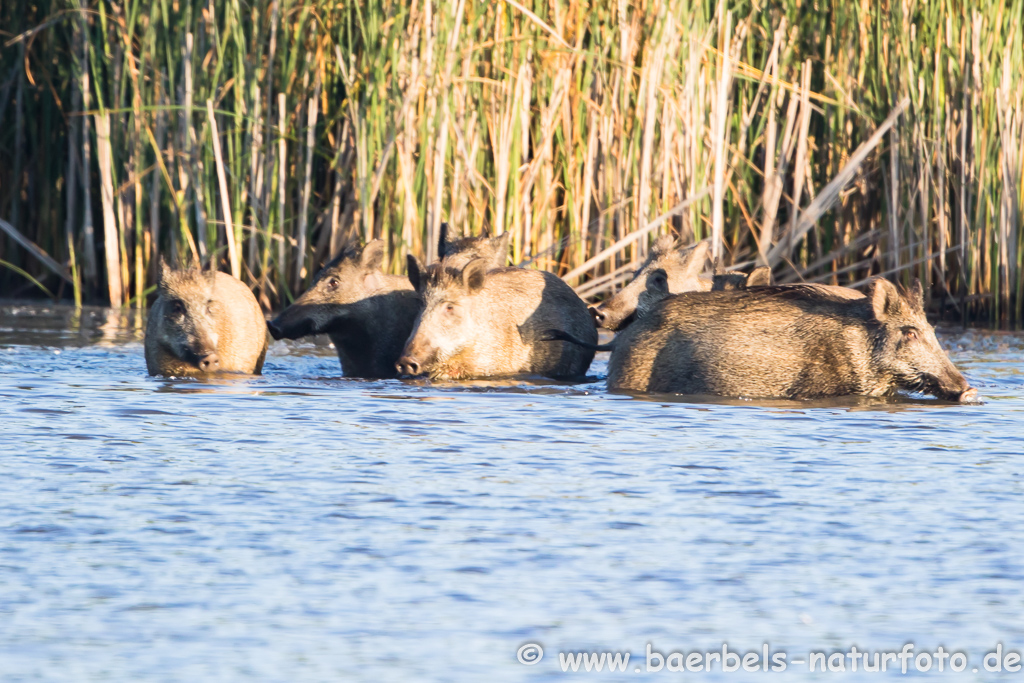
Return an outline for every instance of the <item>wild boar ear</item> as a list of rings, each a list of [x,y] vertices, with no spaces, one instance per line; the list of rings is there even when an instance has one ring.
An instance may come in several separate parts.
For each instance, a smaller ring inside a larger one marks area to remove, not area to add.
[[[438,260],[443,259],[446,255],[449,242],[448,238],[450,227],[447,222],[441,222],[437,250]]]
[[[173,271],[167,263],[162,254],[159,258],[159,265],[158,286],[162,287],[166,285]]]
[[[377,239],[367,243],[363,249],[361,257],[361,263],[364,269],[369,270],[381,270],[384,258],[384,251],[385,245],[383,240]]]
[[[476,258],[471,261],[463,268],[462,275],[463,285],[471,292],[475,292],[483,287],[486,279],[486,274],[490,265],[486,259],[480,258]]]
[[[909,301],[912,307],[916,312],[923,313],[924,311],[924,301],[922,284],[919,279],[915,278],[907,293]]]
[[[879,322],[883,322],[899,311],[900,303],[900,296],[895,286],[885,278],[879,277],[872,280],[869,284],[866,296],[871,305],[874,319]]]
[[[503,268],[507,262],[510,242],[511,233],[510,231],[506,231],[498,236],[490,239],[498,258],[498,265]]]
[[[684,258],[684,268],[685,276],[689,278],[696,278],[703,270],[707,257],[709,246],[708,240],[702,240],[691,248]]]
[[[746,284],[747,287],[758,287],[771,286],[773,283],[773,278],[770,266],[759,266],[752,270],[747,279]]]
[[[202,273],[203,277],[209,285],[213,286],[216,281],[217,269],[215,260],[212,257],[211,259],[203,269],[202,267]]]
[[[659,255],[671,252],[675,247],[676,241],[675,237],[670,234],[666,234],[659,237],[655,242],[652,248],[652,254]]]
[[[648,274],[646,282],[646,290],[650,293],[655,295],[664,296],[669,294],[668,281],[667,272],[663,269],[659,268]]]
[[[414,289],[418,292],[422,292],[422,285],[424,284],[423,275],[423,269],[418,259],[413,254],[408,254],[406,258],[407,262],[407,267],[408,277]]]

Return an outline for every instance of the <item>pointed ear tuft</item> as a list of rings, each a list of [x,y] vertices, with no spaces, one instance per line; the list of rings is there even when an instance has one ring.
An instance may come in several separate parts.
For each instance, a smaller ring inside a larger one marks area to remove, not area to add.
[[[441,222],[437,248],[438,261],[442,259],[446,256],[448,250],[450,226],[447,222]]]
[[[422,293],[422,287],[425,283],[423,276],[423,269],[421,264],[417,258],[412,254],[408,254],[406,258],[407,264],[407,269],[408,277],[415,290]]]
[[[924,311],[924,300],[922,284],[919,279],[915,278],[908,292],[908,298],[912,307],[916,312],[923,313]]]
[[[773,285],[773,276],[770,266],[759,266],[752,270],[747,279],[746,287],[764,287]]]
[[[216,283],[217,269],[217,263],[216,258],[212,257],[205,266],[201,268],[201,275],[208,285],[212,286]]]
[[[877,322],[883,322],[899,311],[900,303],[900,295],[895,286],[885,278],[877,277],[868,284],[866,296],[871,305],[873,317]]]
[[[703,271],[709,248],[709,240],[702,240],[685,252],[684,261],[684,270],[687,278],[695,278]]]
[[[497,257],[496,262],[499,267],[504,267],[507,262],[511,235],[511,231],[505,231],[500,235],[490,239],[491,243],[494,248]]]
[[[158,286],[162,286],[167,282],[173,271],[167,263],[162,254],[159,258],[159,263]]]
[[[476,258],[469,262],[464,268],[462,272],[462,278],[464,286],[472,293],[477,291],[483,287],[486,279],[486,274],[490,265],[486,259],[482,258]]]
[[[361,263],[364,269],[371,270],[381,270],[383,264],[385,245],[382,239],[373,240],[366,244],[362,251],[361,258]]]
[[[675,249],[676,243],[676,239],[670,234],[665,234],[656,239],[651,250],[652,255],[663,255],[668,253]]]

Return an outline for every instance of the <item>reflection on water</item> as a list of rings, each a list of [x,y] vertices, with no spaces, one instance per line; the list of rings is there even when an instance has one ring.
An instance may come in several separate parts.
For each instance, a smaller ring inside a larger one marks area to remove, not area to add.
[[[341,379],[333,350],[323,341],[271,345],[263,377],[172,380],[145,377],[140,321],[131,313],[28,306],[0,308],[0,678],[15,680],[541,680],[561,678],[557,651],[629,650],[642,666],[646,643],[663,652],[715,648],[801,652],[816,650],[956,647],[979,661],[999,641],[1007,648],[1024,646],[1020,615],[1024,558],[1019,549],[1024,487],[1024,337],[1004,333],[947,331],[940,337],[985,401],[968,407],[929,400],[853,398],[826,402],[748,401],[662,396],[638,398],[604,392],[605,359],[595,361],[593,381],[576,385],[531,381],[455,384]],[[518,664],[515,651],[527,642],[541,643],[548,654],[534,667]]]

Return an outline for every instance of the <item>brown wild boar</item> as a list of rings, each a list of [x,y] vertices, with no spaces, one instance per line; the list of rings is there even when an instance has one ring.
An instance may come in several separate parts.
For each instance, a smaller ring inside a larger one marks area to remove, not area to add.
[[[614,331],[625,327],[632,321],[638,297],[645,290],[648,274],[659,269],[667,274],[670,293],[674,294],[689,291],[708,291],[711,287],[711,281],[698,277],[704,268],[710,241],[706,240],[681,250],[672,236],[666,235],[656,240],[645,261],[637,271],[632,281],[613,296],[590,309],[598,326]]]
[[[484,258],[489,262],[491,268],[500,268],[506,265],[508,258],[510,232],[506,232],[496,237],[481,236],[477,237],[460,237],[452,235],[448,223],[442,223],[439,239],[438,250],[438,260],[445,260],[446,267],[453,268],[462,268],[474,258]]]
[[[575,378],[584,376],[595,353],[570,343],[542,342],[541,333],[555,326],[590,344],[597,341],[596,329],[585,304],[566,283],[551,273],[519,268],[491,268],[487,259],[475,259],[459,270],[443,262],[421,269],[415,258],[409,257],[409,278],[423,297],[424,307],[398,364],[399,372],[409,376],[426,375],[436,379],[459,379],[523,375],[538,375],[555,378]]]
[[[924,314],[919,282],[904,295],[890,282],[880,277],[869,283],[865,298],[850,299],[813,286],[770,287],[747,290],[668,295],[664,277],[649,278],[650,290],[661,289],[664,297],[613,340],[607,387],[614,390],[751,397],[803,398],[848,395],[885,396],[900,390],[926,392],[944,399],[964,401],[976,399],[977,393],[946,356]]]
[[[414,291],[407,277],[384,274],[381,270],[384,257],[384,242],[375,239],[363,247],[351,244],[318,273],[309,289],[267,325],[275,339],[295,339],[314,334],[327,334],[335,346],[345,377],[390,378],[396,375],[395,365],[421,308],[421,297]]]
[[[227,273],[201,269],[174,270],[161,260],[157,298],[149,312],[145,338],[145,357],[149,375],[193,376],[219,372],[260,374],[266,353],[267,339],[265,318],[252,292],[240,281]]]

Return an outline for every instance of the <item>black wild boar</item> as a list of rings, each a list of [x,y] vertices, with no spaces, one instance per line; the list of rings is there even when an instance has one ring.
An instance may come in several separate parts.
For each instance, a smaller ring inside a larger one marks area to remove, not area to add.
[[[641,392],[663,392],[749,397],[803,398],[848,395],[885,396],[900,390],[929,393],[944,399],[963,401],[976,399],[977,393],[946,356],[924,314],[920,283],[902,295],[892,283],[880,277],[869,283],[865,298],[852,299],[815,286],[768,287],[749,290],[668,295],[663,278],[650,278],[650,289],[661,289],[664,297],[614,339],[608,377],[608,389]]]
[[[681,250],[673,237],[666,235],[656,240],[645,261],[637,271],[632,281],[613,296],[590,309],[598,326],[614,331],[625,327],[632,321],[638,297],[645,290],[648,274],[659,269],[666,273],[670,292],[674,294],[690,291],[708,291],[711,287],[711,281],[699,277],[705,266],[709,244],[708,239]]]
[[[508,258],[510,231],[496,237],[481,236],[477,237],[460,237],[452,235],[448,223],[442,223],[439,239],[438,250],[438,260],[444,260],[447,268],[462,268],[470,261],[476,258],[483,258],[487,260],[491,268],[500,268],[505,266]]]
[[[413,289],[407,277],[384,274],[381,270],[384,254],[384,242],[375,239],[362,248],[352,244],[319,272],[308,290],[267,325],[275,339],[297,339],[305,336],[326,333],[336,348],[344,377],[389,378],[396,375],[395,364],[422,306],[420,297]]]
[[[597,342],[597,333],[586,305],[567,284],[551,273],[519,268],[492,268],[488,259],[475,259],[460,269],[452,268],[444,261],[422,270],[415,258],[409,257],[409,277],[423,297],[424,307],[398,364],[399,372],[410,376],[427,375],[436,379],[459,379],[523,375],[538,375],[556,378],[577,378],[586,374],[594,352],[569,343],[542,342],[541,332],[555,326],[586,342]]]
[[[252,292],[240,281],[227,273],[198,269],[174,270],[161,260],[157,298],[149,313],[144,344],[147,368],[150,375],[179,376],[193,376],[219,372],[260,374],[265,357],[267,342],[265,318]]]

